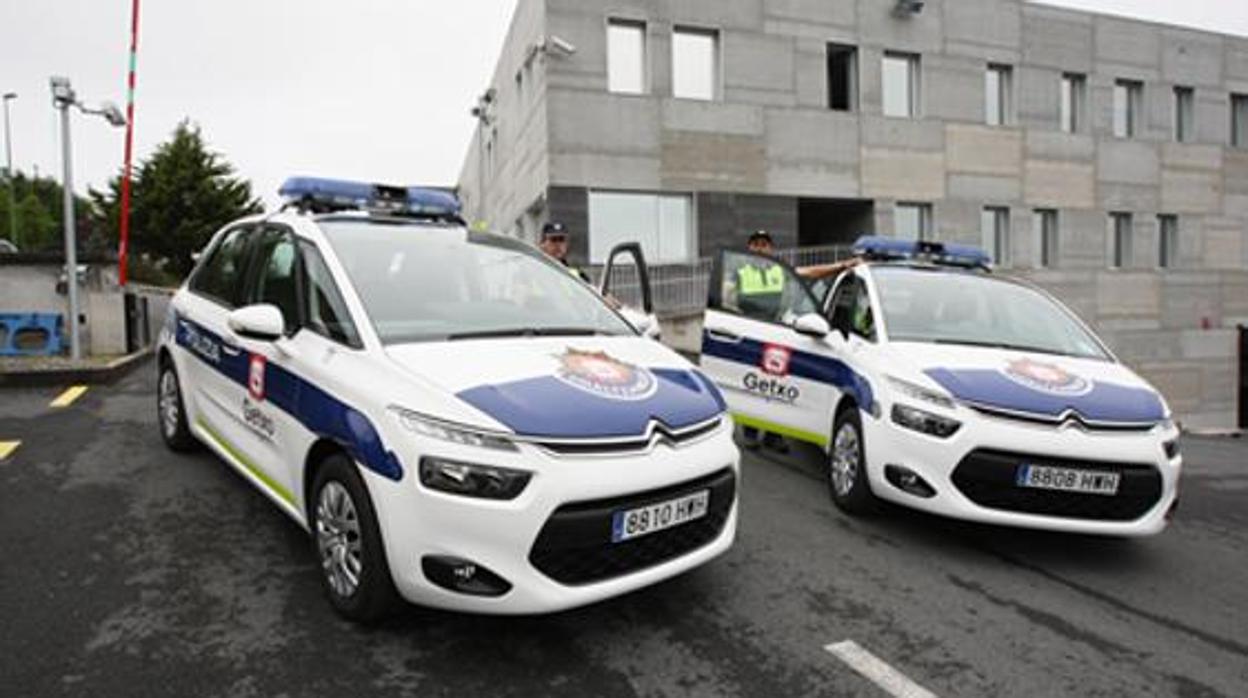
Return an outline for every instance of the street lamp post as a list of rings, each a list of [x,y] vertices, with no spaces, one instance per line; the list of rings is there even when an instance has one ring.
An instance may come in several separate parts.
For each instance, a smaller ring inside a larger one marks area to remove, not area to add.
[[[64,239],[65,245],[67,288],[69,301],[71,357],[76,361],[82,357],[79,332],[79,311],[74,204],[72,181],[72,156],[69,107],[74,106],[84,113],[103,116],[112,126],[125,126],[125,118],[115,104],[104,102],[99,109],[88,108],[79,102],[68,78],[52,77],[50,81],[54,107],[61,111],[63,166]]]
[[[13,173],[9,105],[10,101],[17,98],[17,94],[10,92],[3,95],[4,124],[6,152],[6,178],[10,194],[9,217],[9,239],[14,245],[18,244],[16,225],[16,212],[17,204]]]

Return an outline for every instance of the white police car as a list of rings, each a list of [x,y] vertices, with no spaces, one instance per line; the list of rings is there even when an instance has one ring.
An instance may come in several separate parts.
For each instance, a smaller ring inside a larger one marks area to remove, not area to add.
[[[158,406],[163,439],[177,451],[202,441],[312,534],[326,592],[337,611],[354,620],[376,619],[400,596],[423,605],[487,613],[551,612],[618,595],[692,569],[729,549],[735,535],[738,458],[722,396],[704,375],[664,346],[639,336],[594,291],[531,246],[509,238],[465,230],[454,198],[441,192],[298,178],[281,189],[296,210],[240,220],[216,234],[185,286],[176,295],[159,346]]]
[[[739,252],[723,252],[714,273],[704,327],[702,367],[722,389],[737,422],[822,446],[827,454],[827,475],[833,500],[851,514],[870,510],[877,498],[947,516],[983,522],[1065,531],[1132,536],[1161,532],[1175,506],[1181,465],[1177,429],[1161,395],[1121,363],[1077,317],[1040,288],[988,272],[986,255],[971,247],[865,237],[856,249],[869,262],[844,273],[825,299],[816,298],[794,270],[777,261]],[[743,268],[755,279],[766,269],[777,282],[762,293],[742,293]]]

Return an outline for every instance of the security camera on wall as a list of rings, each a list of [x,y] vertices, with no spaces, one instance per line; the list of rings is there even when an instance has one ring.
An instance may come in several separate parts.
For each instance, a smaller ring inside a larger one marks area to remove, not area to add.
[[[924,7],[924,0],[898,0],[893,12],[894,16],[901,18],[907,17],[921,13]]]
[[[547,37],[546,44],[547,52],[560,56],[567,57],[575,54],[577,50],[575,46],[569,42],[557,36],[551,36]]]

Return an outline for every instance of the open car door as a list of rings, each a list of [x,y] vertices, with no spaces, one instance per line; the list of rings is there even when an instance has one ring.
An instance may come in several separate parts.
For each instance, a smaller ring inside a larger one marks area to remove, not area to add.
[[[704,318],[701,367],[721,389],[737,423],[826,447],[831,433],[832,409],[841,395],[837,384],[843,384],[847,368],[838,358],[829,326],[810,288],[792,267],[774,258],[743,252],[723,251],[715,263],[709,283],[708,305]]]
[[[643,335],[656,340],[660,338],[660,328],[654,309],[648,270],[640,244],[635,242],[617,244],[609,253],[603,270],[599,291],[604,298],[612,299],[619,303],[619,313]]]

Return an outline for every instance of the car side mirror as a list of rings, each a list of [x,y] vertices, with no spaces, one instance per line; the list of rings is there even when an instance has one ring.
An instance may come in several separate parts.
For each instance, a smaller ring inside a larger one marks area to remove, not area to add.
[[[831,330],[828,321],[822,316],[816,313],[807,313],[797,318],[793,326],[798,333],[816,338],[823,338],[827,336]]]
[[[280,310],[276,306],[269,304],[255,304],[236,309],[227,316],[227,327],[240,337],[261,341],[270,342],[275,341],[283,336],[285,331],[284,320]]]

